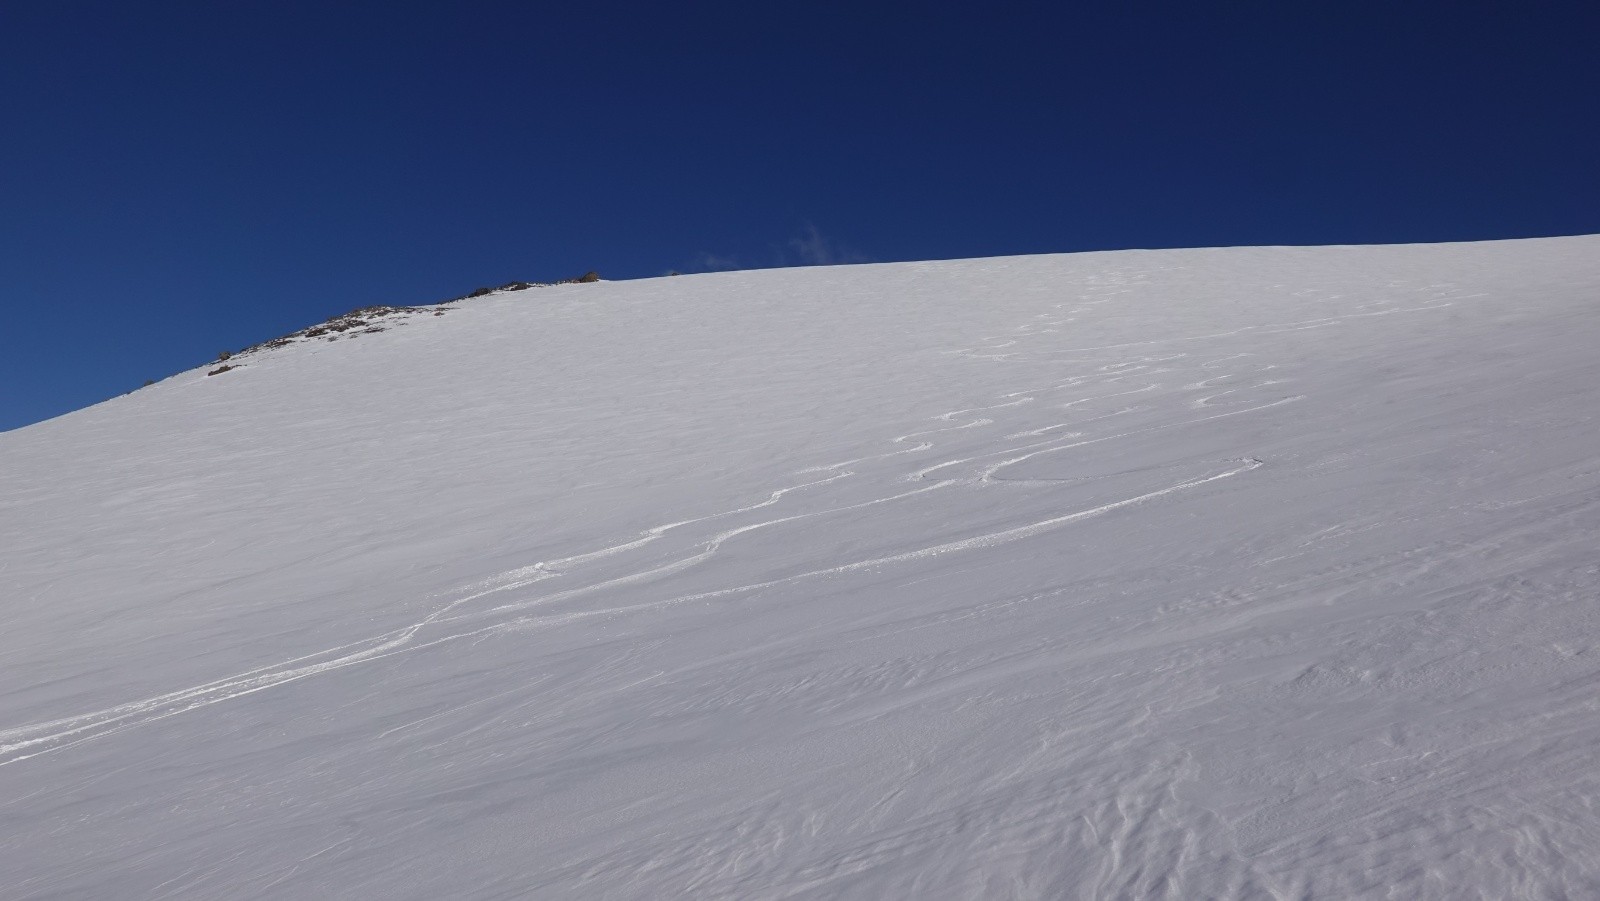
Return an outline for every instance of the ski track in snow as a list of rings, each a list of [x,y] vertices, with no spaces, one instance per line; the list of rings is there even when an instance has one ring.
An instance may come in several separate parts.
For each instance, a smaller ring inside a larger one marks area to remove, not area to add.
[[[407,627],[203,684],[68,718],[0,730],[0,767],[309,677],[411,651],[527,625],[521,617],[479,625],[486,618],[514,616],[532,608],[677,573],[712,559],[726,542],[750,531],[890,502],[957,485],[1000,481],[997,471],[1038,456],[1270,408],[1302,399],[1288,396],[1246,409],[1089,439],[1040,442],[931,464],[907,476],[912,481],[926,480],[931,473],[998,456],[1007,457],[967,478],[942,479],[925,488],[869,501],[756,522],[714,534],[700,542],[698,552],[657,567],[474,613],[461,609],[482,598],[573,573],[574,568],[642,548],[671,531],[774,506],[787,495],[856,476],[848,467],[934,450],[930,442],[803,469],[800,475],[833,472],[831,477],[774,489],[764,501],[714,514],[652,527],[635,538],[582,554],[535,563],[468,587],[464,595]],[[915,560],[932,555],[990,547],[1251,471],[1263,462],[1245,459],[1214,475],[1182,481],[1158,490],[1019,527],[893,555],[822,568],[785,579],[736,586],[624,608],[596,610],[570,615],[565,621],[739,594],[788,582]],[[1181,354],[1163,357],[1140,356],[1100,365],[1092,376],[1076,376],[1030,393],[1010,392],[998,403],[940,413],[935,419],[944,423],[977,413],[992,413],[1035,403],[1038,394],[1118,382],[1125,376],[1186,357]],[[1348,317],[1330,317],[1302,322],[1259,326],[1208,335],[1167,339],[1184,341],[1233,336],[1251,330],[1264,332],[1336,325]],[[955,426],[924,430],[894,437],[889,442],[898,446],[912,439],[995,424],[995,419],[979,417]],[[1029,437],[1052,429],[1081,426],[1137,411],[1130,406],[1101,417],[1066,422],[1005,437]],[[1073,399],[1059,406],[1065,410],[1084,403],[1159,390],[1161,382],[1136,389]],[[1188,401],[1191,407],[1204,407],[1223,394],[1280,384],[1273,380]],[[1450,304],[1440,304],[1353,314],[1358,317],[1426,311]],[[1059,327],[1094,304],[1085,304],[1046,324]],[[459,624],[458,630],[435,636],[422,634],[438,624]],[[1104,350],[1167,343],[1153,341],[1072,351]],[[1183,390],[1198,390],[1227,375],[1183,385]],[[982,338],[1008,348],[1021,338]],[[1200,364],[1204,370],[1242,354]],[[1033,331],[1032,325],[1018,326],[1019,336]]]

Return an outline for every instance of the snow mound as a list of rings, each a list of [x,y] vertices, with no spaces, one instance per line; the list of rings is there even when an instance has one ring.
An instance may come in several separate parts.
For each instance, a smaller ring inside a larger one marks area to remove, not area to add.
[[[950,897],[1582,897],[1600,894],[1600,726],[1592,687],[1600,681],[1600,439],[1600,237],[1470,244],[1124,252],[735,273],[540,288],[539,302],[493,293],[436,316],[404,309],[251,354],[223,378],[193,373],[0,438],[0,876],[9,897]]]

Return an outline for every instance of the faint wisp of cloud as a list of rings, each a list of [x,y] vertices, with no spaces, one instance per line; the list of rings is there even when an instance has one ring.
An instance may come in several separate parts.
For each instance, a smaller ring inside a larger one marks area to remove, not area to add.
[[[807,223],[801,233],[781,244],[770,245],[771,261],[765,264],[758,262],[751,266],[742,265],[739,257],[711,252],[702,252],[696,255],[690,267],[693,271],[710,272],[735,270],[745,268],[812,266],[823,266],[853,264],[874,262],[871,258],[839,243],[823,233],[813,224]]]
[[[784,259],[783,265],[797,265],[788,261],[791,257],[798,260],[798,265],[809,266],[822,266],[870,262],[869,258],[841,245],[821,232],[814,224],[807,223],[804,234],[790,239],[787,243],[788,254],[779,253]]]

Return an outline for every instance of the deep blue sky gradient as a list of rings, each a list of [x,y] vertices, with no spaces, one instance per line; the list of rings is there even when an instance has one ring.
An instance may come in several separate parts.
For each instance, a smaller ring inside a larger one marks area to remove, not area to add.
[[[596,269],[609,278],[814,263],[942,258],[1138,247],[1446,241],[1600,232],[1600,19],[1596,4],[1264,3],[933,4],[236,2],[98,3],[18,0],[0,6],[0,430],[67,412],[362,304],[431,302],[514,279],[549,280]]]

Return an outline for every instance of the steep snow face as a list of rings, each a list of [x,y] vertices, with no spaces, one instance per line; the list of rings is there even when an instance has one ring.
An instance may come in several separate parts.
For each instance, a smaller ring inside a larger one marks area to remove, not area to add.
[[[355,340],[268,349],[211,378],[198,370],[85,411],[0,436],[0,877],[6,897],[906,897],[1600,897],[1600,559],[1600,238],[1455,245],[1133,252],[739,273],[546,288],[471,301]]]

